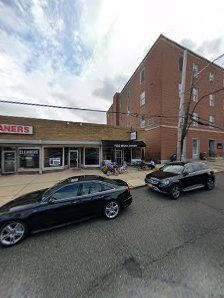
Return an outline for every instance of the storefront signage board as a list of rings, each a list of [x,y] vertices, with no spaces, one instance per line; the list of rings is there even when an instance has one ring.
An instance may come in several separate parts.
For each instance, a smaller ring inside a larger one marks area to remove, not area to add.
[[[8,134],[20,134],[29,135],[33,134],[33,126],[16,125],[12,124],[0,124],[0,135],[1,133]]]

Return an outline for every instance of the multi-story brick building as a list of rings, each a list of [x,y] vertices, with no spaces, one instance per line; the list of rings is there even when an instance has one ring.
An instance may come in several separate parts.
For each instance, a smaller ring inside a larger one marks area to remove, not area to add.
[[[206,153],[208,157],[223,157],[224,135],[224,91],[215,92],[224,87],[224,69],[165,37],[161,34],[137,68],[120,93],[115,93],[113,99],[113,103],[107,113],[107,124],[121,127],[134,128],[141,128],[145,129],[144,138],[146,145],[146,158],[154,158],[163,161],[169,160],[171,155],[176,152],[180,101],[180,91],[182,76],[184,51],[187,50],[187,57],[184,106],[189,98],[192,74],[200,73],[194,78],[194,86],[190,108],[191,113],[196,103],[198,107],[195,109],[193,119],[188,131],[185,144],[186,159],[198,159],[201,152]],[[199,72],[206,66],[207,66],[201,73]]]

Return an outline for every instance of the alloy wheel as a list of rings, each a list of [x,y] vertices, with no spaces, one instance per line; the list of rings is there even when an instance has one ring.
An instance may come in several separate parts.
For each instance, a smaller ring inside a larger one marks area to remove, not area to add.
[[[214,182],[210,177],[207,181],[207,186],[206,184],[207,188],[207,189],[212,190],[214,187]]]
[[[178,199],[180,195],[180,191],[181,193],[179,186],[178,185],[174,185],[171,192],[171,195],[173,199]]]
[[[0,234],[0,241],[2,245],[7,246],[11,246],[17,243],[24,237],[26,230],[25,225],[19,222],[10,222],[3,227]]]
[[[104,210],[106,218],[111,219],[115,219],[113,218],[117,217],[118,213],[119,213],[120,207],[118,203],[119,202],[113,201],[112,202],[108,202],[105,207],[105,210]]]

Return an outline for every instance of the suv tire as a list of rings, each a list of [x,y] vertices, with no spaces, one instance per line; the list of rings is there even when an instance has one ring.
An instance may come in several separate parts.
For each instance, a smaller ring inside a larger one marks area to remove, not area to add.
[[[181,194],[181,189],[179,185],[177,184],[175,184],[171,187],[170,192],[171,199],[175,200],[179,198]]]

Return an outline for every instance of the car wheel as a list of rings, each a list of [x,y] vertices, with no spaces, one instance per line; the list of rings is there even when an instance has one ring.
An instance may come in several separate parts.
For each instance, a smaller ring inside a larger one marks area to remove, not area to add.
[[[3,225],[0,231],[0,242],[2,246],[6,246],[7,247],[12,246],[16,244],[22,240],[26,235],[27,233],[27,229],[26,225],[23,222],[19,221],[11,221]]]
[[[212,190],[214,188],[215,184],[213,179],[209,177],[209,179],[208,177],[205,185],[205,188],[208,190]]]
[[[175,200],[179,198],[181,194],[181,189],[179,185],[176,184],[172,186],[170,192],[170,194],[171,198]]]
[[[120,206],[118,202],[116,201],[109,201],[109,203],[108,201],[104,207],[104,215],[106,219],[115,219],[118,215],[120,211]]]

